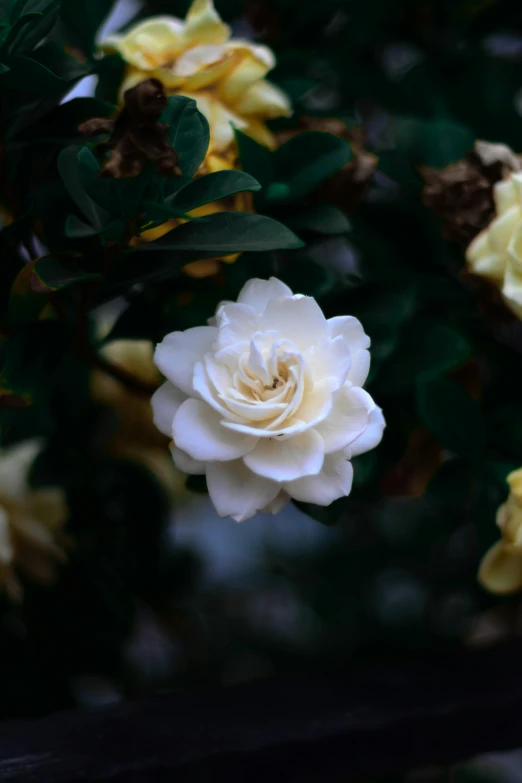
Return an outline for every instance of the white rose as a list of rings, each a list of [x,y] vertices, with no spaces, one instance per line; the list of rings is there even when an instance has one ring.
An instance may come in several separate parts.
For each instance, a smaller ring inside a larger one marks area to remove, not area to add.
[[[209,494],[219,514],[243,522],[259,510],[277,513],[291,498],[324,506],[350,493],[353,473],[350,458],[371,449],[380,442],[385,424],[381,410],[362,388],[370,367],[369,340],[357,318],[344,316],[326,319],[314,298],[295,294],[280,280],[250,280],[240,292],[237,303],[225,302],[217,310],[214,324],[171,333],[156,347],[155,362],[168,381],[152,396],[154,420],[159,429],[173,438],[172,454],[177,467],[187,473],[206,474]]]
[[[498,286],[506,303],[518,317],[522,319],[522,172],[514,172],[506,178],[496,183],[494,189],[496,216],[489,225],[470,244],[466,252],[466,259],[471,270],[476,274],[487,278]]]

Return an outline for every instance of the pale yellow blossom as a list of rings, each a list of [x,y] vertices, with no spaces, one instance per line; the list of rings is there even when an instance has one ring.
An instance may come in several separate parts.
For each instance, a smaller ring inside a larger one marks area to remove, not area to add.
[[[501,531],[501,539],[491,547],[482,560],[479,571],[479,581],[488,591],[499,594],[509,594],[522,589],[522,467],[508,475],[507,480],[510,488],[510,492],[507,500],[497,511],[497,523]]]
[[[124,34],[108,37],[100,46],[105,53],[119,52],[128,65],[122,87],[122,92],[147,78],[154,77],[161,81],[170,95],[180,94],[195,99],[199,109],[207,118],[210,128],[210,142],[207,159],[212,157],[211,171],[228,167],[224,159],[231,148],[235,149],[233,125],[269,148],[275,146],[275,139],[265,124],[267,120],[289,115],[291,111],[290,102],[285,93],[264,78],[275,65],[275,57],[268,47],[237,39],[230,39],[231,29],[222,22],[211,0],[194,0],[184,21],[168,16],[153,17],[137,25]]]
[[[494,185],[494,198],[496,214],[491,222],[470,244],[466,252],[466,260],[471,271],[480,276],[487,278],[498,287],[506,304],[518,317],[522,319],[522,171],[515,170]],[[511,153],[510,164],[519,168],[520,164],[515,156]]]
[[[28,471],[40,449],[40,443],[34,439],[9,448],[0,454],[0,589],[6,591],[13,600],[20,601],[23,593],[19,574],[23,574],[33,580],[42,584],[49,584],[56,579],[56,565],[66,558],[64,546],[66,540],[62,531],[68,512],[63,491],[58,487],[44,487],[31,490],[27,482]]]

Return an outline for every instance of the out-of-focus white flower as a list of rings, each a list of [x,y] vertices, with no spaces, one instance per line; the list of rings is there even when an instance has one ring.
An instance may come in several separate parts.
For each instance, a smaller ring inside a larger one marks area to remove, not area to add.
[[[350,493],[353,471],[350,458],[373,448],[380,442],[385,424],[382,413],[362,387],[368,375],[370,362],[369,339],[356,317],[342,316],[326,320],[314,298],[294,294],[283,282],[273,278],[250,280],[241,291],[237,302],[224,302],[217,310],[214,324],[171,333],[156,347],[155,362],[167,380],[152,397],[154,420],[160,430],[173,438],[172,454],[177,468],[188,473],[206,474],[209,494],[219,514],[243,521],[261,510],[277,513],[291,498],[324,506]]]
[[[22,588],[18,575],[18,571],[41,584],[51,583],[56,578],[56,564],[65,559],[61,530],[67,518],[68,511],[63,491],[58,487],[47,487],[31,490],[27,483],[28,470],[40,449],[40,441],[30,440],[7,449],[0,454],[0,588],[6,591],[14,601],[22,598]]]

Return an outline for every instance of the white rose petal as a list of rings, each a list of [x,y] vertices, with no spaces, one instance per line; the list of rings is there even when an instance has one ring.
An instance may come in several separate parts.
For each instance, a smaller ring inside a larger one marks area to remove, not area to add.
[[[178,468],[189,473],[206,474],[210,496],[219,514],[242,522],[260,511],[278,513],[291,498],[324,505],[350,493],[353,471],[349,459],[379,444],[385,425],[381,410],[361,387],[368,374],[370,341],[358,319],[347,316],[326,320],[314,298],[294,294],[282,281],[250,280],[240,292],[237,303],[227,302],[218,307],[213,326],[195,328],[169,335],[156,347],[155,362],[168,380],[153,396],[154,421],[160,430],[173,436],[172,456]]]
[[[171,383],[168,381],[161,385],[152,396],[151,401],[153,412],[153,421],[155,425],[161,432],[171,438],[174,418],[180,406],[188,397]]]

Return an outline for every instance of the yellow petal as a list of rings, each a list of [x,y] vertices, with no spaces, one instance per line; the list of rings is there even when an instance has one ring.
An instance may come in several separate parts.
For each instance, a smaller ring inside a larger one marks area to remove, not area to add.
[[[522,498],[522,467],[516,470],[509,473],[506,479],[509,485],[511,490],[517,497]]]
[[[275,149],[276,145],[276,139],[264,122],[253,118],[249,118],[249,121],[244,132],[260,144],[270,149]]]
[[[251,45],[247,42],[232,41],[225,45],[228,51],[235,54],[233,66],[227,76],[219,85],[220,96],[227,102],[236,102],[249,87],[264,77],[275,65],[275,59],[270,49],[264,46]]]
[[[230,29],[228,25],[224,24],[215,9],[212,0],[194,0],[186,16],[184,36],[186,42],[190,44],[199,43],[222,43],[227,40],[230,35]]]
[[[507,551],[502,541],[499,541],[490,548],[482,560],[479,568],[478,579],[481,585],[492,593],[501,594],[513,593],[522,588],[522,553],[513,554]]]
[[[188,276],[192,278],[199,279],[211,276],[217,274],[219,271],[219,259],[205,259],[192,262],[183,267],[183,272]]]
[[[150,18],[139,24],[123,35],[115,35],[104,40],[101,44],[102,51],[109,53],[118,52],[128,64],[146,71],[171,62],[186,48],[186,42],[184,36],[184,26],[182,22],[174,17],[164,16]]]
[[[497,213],[502,213],[519,202],[518,194],[512,177],[509,178],[496,183],[494,187],[494,197]]]
[[[260,80],[248,88],[235,105],[235,109],[241,116],[252,115],[266,119],[271,119],[283,116],[289,116],[292,112],[290,102],[288,96],[281,90],[274,85],[265,80]]]
[[[68,510],[64,493],[61,488],[49,486],[34,490],[29,495],[29,503],[32,515],[48,529],[54,531],[63,525],[67,518],[68,514]]]
[[[509,255],[513,263],[514,268],[522,270],[522,218],[521,220],[514,230],[507,249]]]
[[[489,243],[492,250],[497,253],[505,253],[515,230],[522,219],[522,209],[518,206],[514,206],[504,212],[492,221],[489,228]]]
[[[216,83],[225,78],[232,66],[234,54],[222,45],[201,45],[193,47],[180,56],[173,66],[169,75],[165,75],[162,80],[167,87],[177,87],[182,93],[196,91]]]
[[[234,141],[234,135],[233,126],[242,129],[246,127],[246,122],[239,116],[225,107],[217,98],[216,96],[210,93],[195,93],[191,94],[183,91],[183,94],[196,100],[199,109],[205,116],[209,122],[210,134],[209,153],[222,152],[226,150]]]
[[[491,248],[489,240],[489,228],[483,231],[471,242],[466,251],[466,259],[470,267],[474,273],[490,278],[498,282],[502,281],[506,264],[505,254],[501,253],[495,253]]]

